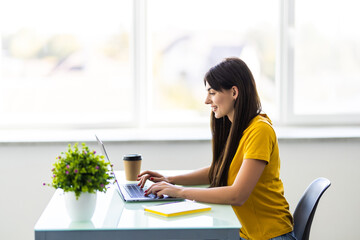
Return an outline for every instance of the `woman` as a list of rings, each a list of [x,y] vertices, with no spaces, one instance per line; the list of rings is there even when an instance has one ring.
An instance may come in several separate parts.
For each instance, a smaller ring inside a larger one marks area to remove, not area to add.
[[[213,157],[211,166],[200,169],[185,175],[167,177],[152,171],[144,171],[138,176],[139,184],[142,188],[148,179],[155,183],[145,191],[146,195],[151,193],[156,194],[160,197],[166,195],[194,200],[202,202],[225,204],[231,204],[242,226],[240,233],[240,239],[293,239],[293,222],[288,203],[284,196],[283,184],[279,177],[280,162],[277,138],[273,129],[271,121],[266,114],[261,114],[261,104],[258,96],[254,79],[251,72],[245,63],[237,58],[228,58],[212,68],[205,75],[204,82],[207,92],[205,103],[212,107],[211,122]],[[210,188],[197,188],[183,187],[177,185],[197,185],[200,184],[210,184]]]

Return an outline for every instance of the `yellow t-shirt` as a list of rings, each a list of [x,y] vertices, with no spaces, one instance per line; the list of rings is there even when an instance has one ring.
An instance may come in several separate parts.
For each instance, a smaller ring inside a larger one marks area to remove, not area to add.
[[[257,240],[268,239],[285,234],[293,230],[293,219],[289,209],[289,205],[284,196],[284,191],[283,184],[279,177],[280,167],[280,162],[278,144],[277,138],[272,126],[271,120],[265,114],[254,117],[244,132],[235,155],[230,166],[227,184],[232,185],[235,179],[244,159],[256,159],[266,161],[267,164],[259,180],[251,194],[245,203],[241,206],[232,206],[242,226],[240,233],[241,238],[252,239]]]

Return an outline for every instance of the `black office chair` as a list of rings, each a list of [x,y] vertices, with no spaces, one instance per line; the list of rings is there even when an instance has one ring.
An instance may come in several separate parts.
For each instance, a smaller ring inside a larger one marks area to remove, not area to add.
[[[294,212],[294,233],[297,240],[308,240],[313,219],[318,203],[323,193],[328,189],[331,184],[329,180],[325,178],[317,178],[311,183],[305,191],[296,208]]]

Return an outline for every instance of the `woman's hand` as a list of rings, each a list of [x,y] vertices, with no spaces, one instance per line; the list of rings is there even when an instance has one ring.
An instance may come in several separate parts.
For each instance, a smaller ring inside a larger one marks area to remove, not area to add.
[[[164,181],[165,182],[169,182],[168,178],[156,172],[152,171],[144,171],[138,175],[137,181],[139,181],[138,186],[141,186],[139,187],[143,188],[145,184],[148,179],[153,182],[156,183],[156,182],[160,182]]]
[[[181,192],[183,188],[184,187],[177,186],[167,182],[163,181],[157,183],[155,183],[148,188],[145,192],[145,196],[150,195],[148,194],[153,194],[160,198],[164,197],[164,195],[166,195],[170,197],[181,197]]]

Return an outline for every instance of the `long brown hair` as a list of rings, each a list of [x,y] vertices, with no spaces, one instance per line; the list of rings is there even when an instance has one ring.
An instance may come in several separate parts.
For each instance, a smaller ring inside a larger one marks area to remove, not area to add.
[[[239,90],[238,96],[234,103],[234,113],[233,122],[230,121],[227,116],[217,119],[212,111],[211,118],[212,142],[213,158],[209,173],[210,187],[227,186],[228,171],[233,158],[235,154],[244,131],[248,126],[251,120],[261,112],[261,105],[252,73],[245,63],[240,58],[226,58],[225,60],[210,69],[205,75],[204,80],[204,84],[208,83],[215,91],[221,91],[230,89],[235,85]]]

